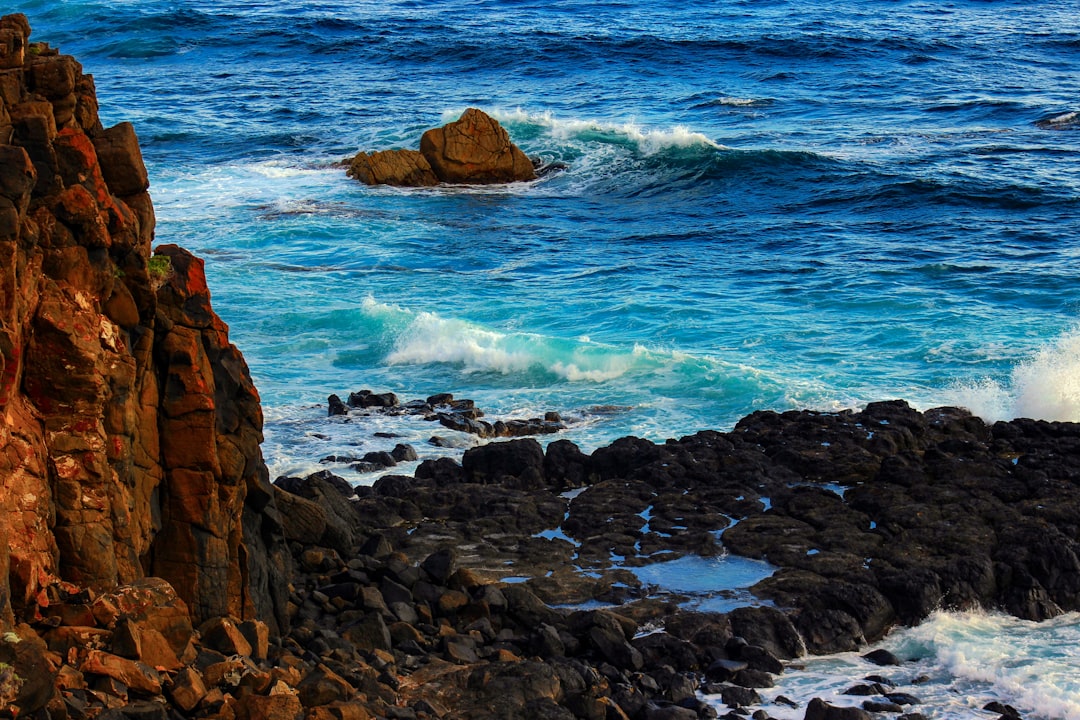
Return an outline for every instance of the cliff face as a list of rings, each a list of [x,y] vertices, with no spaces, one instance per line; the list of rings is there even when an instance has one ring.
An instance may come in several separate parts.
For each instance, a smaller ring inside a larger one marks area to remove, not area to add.
[[[228,328],[212,310],[201,261],[176,246],[163,246],[151,257],[155,221],[146,171],[132,125],[101,126],[93,80],[75,60],[41,43],[29,43],[30,27],[22,15],[0,18],[0,535],[9,541],[0,545],[0,626],[37,613],[61,581],[99,590],[154,574],[171,582],[199,620],[222,614],[280,620],[284,604],[286,557],[260,448],[262,420],[258,396],[240,352],[228,342]]]

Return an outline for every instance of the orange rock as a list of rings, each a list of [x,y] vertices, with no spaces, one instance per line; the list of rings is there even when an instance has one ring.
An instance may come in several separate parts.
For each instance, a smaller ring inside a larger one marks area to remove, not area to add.
[[[370,153],[360,152],[351,160],[347,171],[348,175],[368,185],[377,185],[384,184],[405,187],[426,187],[438,185],[439,181],[425,156],[416,150],[398,149]]]
[[[160,694],[162,688],[160,676],[154,669],[143,663],[130,660],[98,650],[90,650],[78,670],[85,675],[100,675],[118,680],[130,688],[147,694],[154,695]]]
[[[199,628],[203,644],[226,655],[239,655],[250,656],[252,652],[252,647],[235,623],[227,617],[216,617],[207,621]]]
[[[170,701],[186,713],[192,712],[206,696],[208,691],[201,675],[191,667],[185,667],[176,674],[166,692]]]
[[[279,694],[269,696],[249,695],[239,700],[238,707],[238,717],[242,720],[299,720],[303,715],[303,707],[298,697],[287,694]]]
[[[468,108],[458,120],[445,126],[428,130],[421,138],[420,151],[430,164],[436,176],[443,182],[487,184],[534,180],[536,176],[532,163],[526,155],[510,141],[509,135],[498,122],[478,109]]]

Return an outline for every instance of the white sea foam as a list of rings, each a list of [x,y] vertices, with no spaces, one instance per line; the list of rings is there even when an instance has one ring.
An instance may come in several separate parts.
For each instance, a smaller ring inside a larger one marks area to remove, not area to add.
[[[529,333],[504,333],[484,328],[463,320],[443,317],[431,312],[417,313],[406,329],[401,332],[386,360],[390,364],[457,363],[467,372],[495,372],[506,374],[541,369],[570,381],[602,382],[620,377],[632,367],[635,353],[620,353],[613,348],[605,348],[593,343],[586,343],[569,349],[569,355],[555,347],[552,339]]]
[[[1017,365],[1013,370],[1008,381],[1002,382],[989,378],[955,387],[950,393],[949,402],[969,408],[975,414],[988,421],[1025,417],[1054,421],[1080,421],[1080,328],[1065,334],[1035,352],[1031,358]]]
[[[938,612],[914,628],[898,629],[877,646],[886,648],[906,662],[898,668],[879,668],[859,658],[870,647],[851,653],[799,659],[800,667],[777,677],[777,687],[759,691],[764,700],[761,707],[777,720],[801,720],[808,702],[816,696],[836,705],[858,706],[864,698],[842,694],[844,690],[863,681],[867,674],[887,675],[897,686],[896,690],[920,697],[919,711],[936,720],[983,720],[997,716],[982,709],[988,702],[997,701],[1015,706],[1023,717],[1033,720],[1080,720],[1080,657],[1073,651],[1080,640],[1080,614],[1072,613],[1039,624],[999,614]],[[795,710],[772,702],[779,694],[795,700],[801,706]],[[904,684],[921,675],[927,680],[913,685]],[[709,698],[720,707],[719,698]]]
[[[517,123],[543,127],[554,140],[565,141],[586,139],[595,140],[626,141],[634,144],[642,153],[649,155],[671,148],[706,147],[716,149],[725,149],[725,147],[703,134],[679,125],[669,128],[646,128],[633,119],[621,123],[586,119],[560,119],[550,112],[532,113],[519,109],[510,111],[494,110],[490,114],[502,123]]]
[[[1052,129],[1063,129],[1072,128],[1080,125],[1080,112],[1074,111],[1064,113],[1042,120],[1035,124],[1043,128]]]

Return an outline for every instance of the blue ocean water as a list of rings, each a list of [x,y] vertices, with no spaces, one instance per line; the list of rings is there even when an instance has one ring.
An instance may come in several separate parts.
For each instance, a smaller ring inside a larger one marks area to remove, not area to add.
[[[105,123],[132,120],[140,134],[159,219],[157,241],[179,243],[204,258],[215,305],[250,364],[268,418],[265,452],[273,474],[316,468],[319,457],[359,445],[374,448],[373,429],[391,430],[424,448],[432,426],[407,419],[333,422],[325,418],[326,395],[368,388],[414,398],[448,390],[500,416],[561,412],[572,424],[566,435],[589,449],[630,433],[660,440],[706,428],[725,429],[753,409],[842,408],[900,396],[920,408],[961,403],[989,420],[1019,416],[1080,420],[1080,23],[1075,3],[751,0],[720,2],[465,0],[310,1],[20,0],[10,9],[27,13],[37,38],[78,57],[96,80]],[[346,178],[338,162],[357,151],[416,146],[424,129],[452,120],[470,105],[497,116],[525,152],[569,167],[536,182],[502,187],[408,190],[363,187]]]

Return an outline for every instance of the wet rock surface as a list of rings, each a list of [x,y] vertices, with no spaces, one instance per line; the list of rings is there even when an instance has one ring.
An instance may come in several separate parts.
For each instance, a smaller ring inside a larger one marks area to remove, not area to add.
[[[568,427],[557,412],[549,411],[541,418],[510,418],[490,420],[484,419],[487,414],[470,399],[455,399],[451,393],[442,393],[419,399],[402,402],[393,392],[377,393],[366,389],[350,393],[346,401],[334,393],[327,398],[327,413],[331,417],[369,416],[373,415],[396,416],[416,416],[438,424],[443,428],[485,439],[520,437],[551,434],[564,430]],[[398,456],[393,463],[382,459],[363,459],[378,469],[378,465],[389,467],[404,460]],[[429,442],[435,446],[446,441],[434,435]],[[342,461],[339,457],[332,461]]]

